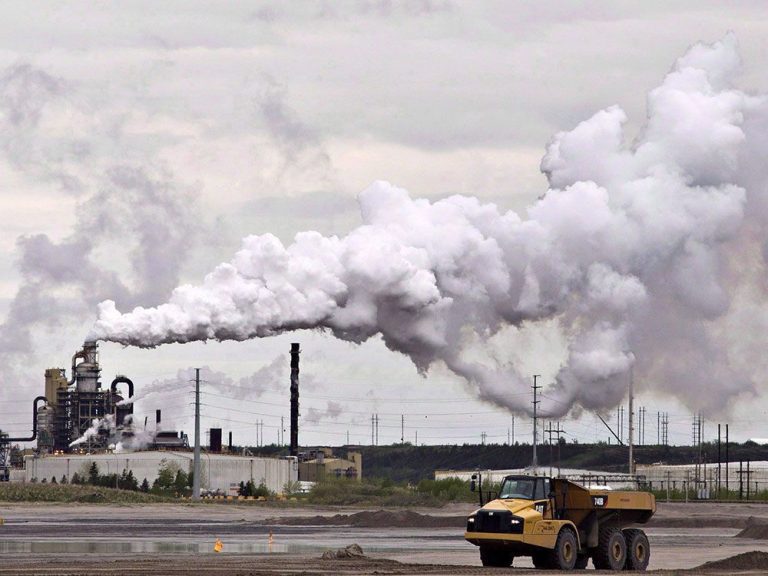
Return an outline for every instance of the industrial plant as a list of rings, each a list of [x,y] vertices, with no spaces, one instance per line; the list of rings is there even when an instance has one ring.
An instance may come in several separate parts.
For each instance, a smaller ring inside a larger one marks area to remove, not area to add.
[[[183,431],[169,430],[162,425],[162,411],[157,408],[154,427],[134,420],[134,383],[128,376],[118,375],[107,385],[103,387],[97,342],[88,340],[72,357],[69,379],[64,368],[50,368],[45,371],[44,395],[36,397],[32,403],[32,434],[27,437],[11,437],[0,434],[0,481],[16,480],[30,482],[71,476],[94,463],[108,473],[132,472],[137,478],[146,478],[151,484],[158,475],[161,466],[171,464],[182,470],[191,470],[193,460],[188,437]],[[222,428],[209,428],[209,445],[202,462],[201,483],[206,490],[226,492],[243,480],[263,484],[271,491],[281,493],[286,484],[298,481],[299,345],[293,344],[291,350],[291,433],[290,456],[286,458],[267,458],[234,454],[232,432],[229,433],[228,451],[222,444]],[[33,453],[24,456],[24,470],[12,470],[10,460],[11,444],[36,441],[37,446]]]

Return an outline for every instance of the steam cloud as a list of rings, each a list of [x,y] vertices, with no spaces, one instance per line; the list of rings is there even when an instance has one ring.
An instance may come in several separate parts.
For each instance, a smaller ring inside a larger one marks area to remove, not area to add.
[[[111,151],[124,132],[120,121],[92,122],[87,137],[74,130],[50,130],[52,119],[100,117],[78,99],[78,93],[65,81],[31,65],[23,64],[9,67],[0,74],[0,155],[31,179],[53,184],[79,201],[72,232],[58,240],[44,233],[21,236],[17,241],[19,267],[22,274],[22,282],[0,327],[0,374],[9,387],[23,385],[26,378],[18,368],[19,360],[35,349],[35,329],[42,326],[48,329],[81,320],[102,300],[109,297],[126,306],[163,302],[179,281],[181,268],[185,264],[198,218],[195,194],[175,182],[170,172],[155,162],[131,159],[115,162],[112,154],[106,159],[95,152],[102,147]],[[129,273],[121,275],[109,268],[121,256],[129,262]],[[110,253],[110,261],[104,262],[103,253]]]
[[[302,232],[286,247],[274,235],[248,236],[232,260],[216,267],[199,286],[179,285],[165,304],[121,314],[112,300],[102,301],[91,337],[142,347],[203,340],[242,340],[306,328],[322,328],[347,341],[360,342],[379,334],[390,349],[407,354],[421,371],[440,361],[467,380],[481,398],[516,411],[528,411],[528,398],[514,393],[528,390],[529,380],[514,367],[470,360],[470,349],[508,326],[529,326],[556,318],[569,342],[568,354],[546,399],[544,410],[555,417],[577,406],[600,411],[621,402],[632,365],[637,379],[679,397],[692,408],[715,414],[741,393],[755,393],[754,374],[730,356],[726,322],[736,302],[742,307],[756,306],[765,296],[763,255],[768,252],[768,163],[768,100],[736,90],[732,82],[740,64],[734,36],[709,46],[697,45],[678,61],[660,86],[648,95],[648,120],[632,145],[623,128],[627,115],[617,106],[604,109],[571,130],[554,136],[540,165],[551,186],[524,218],[470,197],[454,196],[431,204],[385,182],[376,182],[359,196],[363,224],[344,237],[324,237],[315,232]]]

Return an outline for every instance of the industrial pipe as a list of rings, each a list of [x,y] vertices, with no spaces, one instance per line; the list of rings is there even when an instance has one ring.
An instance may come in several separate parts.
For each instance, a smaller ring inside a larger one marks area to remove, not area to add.
[[[122,375],[118,375],[111,383],[111,391],[114,395],[117,390],[117,384],[124,383],[128,385],[128,398],[133,397],[134,393],[134,385],[132,381],[127,377]]]
[[[34,441],[37,437],[37,419],[38,405],[39,401],[47,402],[47,398],[44,396],[39,396],[34,399],[33,404],[33,432],[31,437],[12,437],[2,438],[3,443],[21,442]]]
[[[76,379],[76,362],[78,358],[85,360],[85,349],[81,349],[74,354],[72,358],[71,371],[71,377],[68,382],[69,387],[74,384]]]

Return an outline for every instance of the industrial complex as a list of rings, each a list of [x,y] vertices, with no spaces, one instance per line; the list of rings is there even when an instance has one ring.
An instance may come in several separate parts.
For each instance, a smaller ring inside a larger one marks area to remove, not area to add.
[[[102,473],[118,475],[130,473],[141,482],[145,478],[151,485],[164,466],[190,473],[193,469],[193,455],[187,433],[163,427],[161,410],[157,409],[154,426],[135,421],[133,413],[134,383],[128,376],[119,375],[106,386],[102,385],[98,346],[95,341],[86,341],[81,349],[73,355],[69,379],[64,368],[46,369],[44,395],[36,397],[32,404],[32,434],[28,437],[0,436],[0,481],[40,482],[70,479],[76,474],[83,477],[94,463]],[[299,398],[299,344],[293,344],[291,350],[291,370],[290,393],[291,428],[289,456],[269,457],[234,454],[231,431],[228,446],[222,446],[222,428],[209,429],[209,445],[201,455],[200,487],[206,491],[229,494],[242,482],[252,482],[278,494],[299,480],[317,481],[328,477],[361,478],[362,464],[360,453],[352,452],[336,459],[328,448],[299,452],[298,440]],[[23,456],[23,469],[11,469],[10,448],[13,443],[36,441],[38,445]]]

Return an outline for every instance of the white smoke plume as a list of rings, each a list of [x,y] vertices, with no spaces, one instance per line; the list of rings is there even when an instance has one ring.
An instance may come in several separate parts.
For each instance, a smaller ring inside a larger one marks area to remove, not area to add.
[[[16,242],[21,283],[0,325],[0,375],[8,385],[0,393],[6,396],[23,387],[29,376],[23,372],[37,347],[36,330],[42,326],[51,331],[84,321],[102,299],[111,298],[125,306],[163,302],[180,280],[181,271],[196,237],[199,219],[195,192],[177,183],[168,169],[152,159],[133,158],[111,152],[101,155],[96,150],[112,150],[123,137],[125,119],[95,114],[72,84],[29,64],[19,64],[0,71],[0,159],[10,162],[22,175],[58,188],[79,200],[71,229],[66,235],[41,233],[19,236]],[[112,266],[122,258],[127,261],[128,272],[118,273]],[[77,121],[90,117],[87,128]],[[61,128],[72,122],[71,130]]]
[[[151,445],[154,441],[156,431],[148,430],[141,426],[136,424],[132,415],[127,415],[124,421],[121,438],[115,445],[114,452],[119,453],[136,451],[145,449]]]
[[[103,432],[113,436],[115,429],[115,425],[114,416],[108,415],[103,418],[99,418],[92,420],[91,426],[78,438],[70,443],[69,447],[81,445],[98,436]]]
[[[604,109],[571,130],[554,136],[541,163],[551,188],[522,217],[471,197],[455,196],[431,203],[385,182],[377,182],[359,195],[362,225],[342,238],[303,231],[286,247],[273,235],[247,236],[232,260],[215,268],[199,285],[179,285],[166,303],[121,314],[113,301],[102,301],[91,337],[142,347],[203,340],[245,340],[304,328],[323,329],[340,338],[358,343],[379,334],[390,349],[407,354],[422,372],[438,361],[466,379],[482,399],[520,412],[529,410],[528,398],[514,393],[528,390],[529,379],[513,366],[468,360],[470,347],[490,338],[505,326],[529,326],[556,318],[569,342],[568,355],[546,400],[545,411],[554,417],[578,406],[599,411],[617,405],[625,394],[630,368],[640,382],[677,396],[694,409],[712,414],[724,409],[740,394],[755,393],[755,374],[731,357],[726,322],[734,304],[759,306],[765,296],[763,252],[768,251],[768,99],[738,91],[733,84],[740,63],[734,36],[708,46],[698,44],[677,62],[661,84],[648,95],[648,121],[632,143],[624,130],[626,115],[618,106]]]
[[[207,366],[200,367],[200,380],[208,387],[213,388],[232,399],[241,399],[261,396],[264,392],[271,391],[285,390],[287,386],[287,363],[284,355],[276,357],[270,362],[249,376],[235,380],[222,372],[214,370]],[[164,394],[190,388],[196,376],[194,367],[178,370],[176,377],[160,380],[156,380],[144,387],[133,396],[120,401],[117,405],[128,405],[153,395]]]

